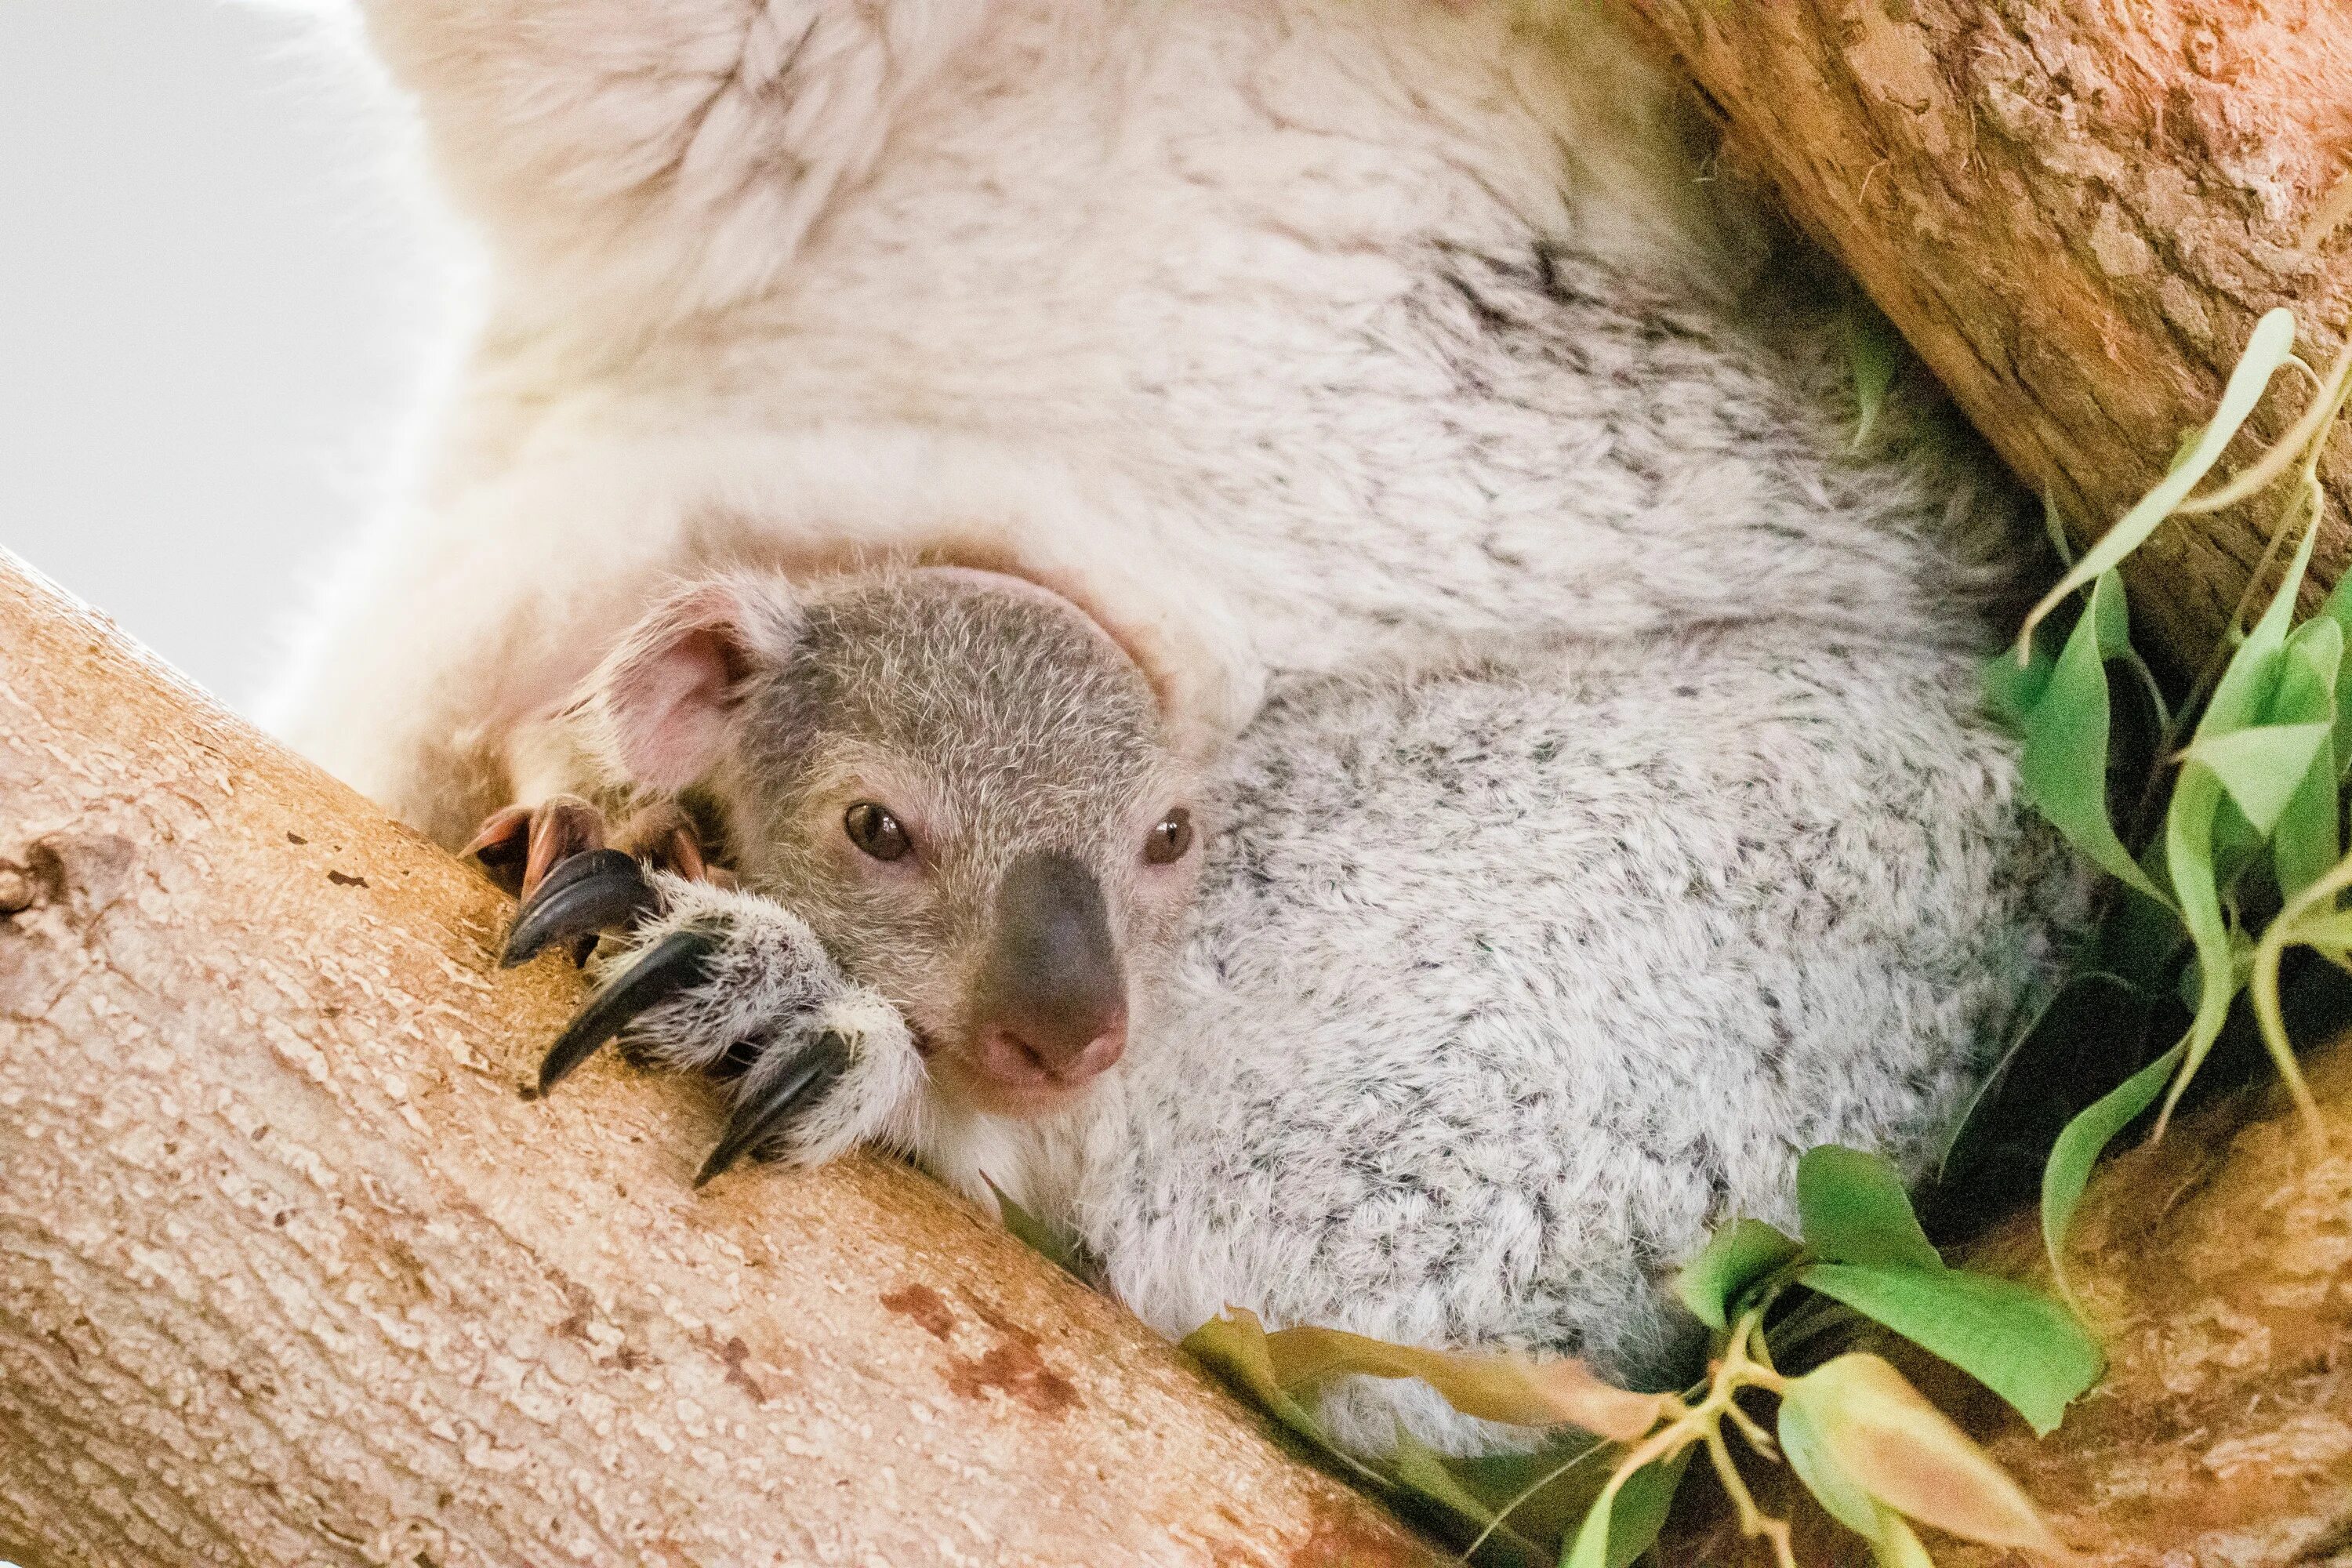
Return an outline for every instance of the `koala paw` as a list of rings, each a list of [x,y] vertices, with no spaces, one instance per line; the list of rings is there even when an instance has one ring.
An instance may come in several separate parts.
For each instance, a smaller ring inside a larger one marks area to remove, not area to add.
[[[540,1068],[542,1093],[616,1037],[632,1056],[670,1068],[735,1077],[734,1104],[724,1134],[695,1180],[698,1187],[750,1152],[814,1165],[887,1131],[902,1115],[926,1074],[906,1024],[877,994],[847,980],[804,922],[772,900],[656,871],[615,850],[575,855],[550,874],[518,912],[502,961],[510,967],[549,947],[620,924],[627,930],[616,952],[598,964],[601,987],[551,1046]]]

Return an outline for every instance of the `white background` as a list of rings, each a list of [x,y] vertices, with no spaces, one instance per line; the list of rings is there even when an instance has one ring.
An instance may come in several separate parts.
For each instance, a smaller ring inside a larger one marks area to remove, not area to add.
[[[268,674],[282,628],[301,593],[370,507],[406,406],[435,284],[419,231],[393,195],[375,115],[287,16],[203,0],[0,0],[0,540],[234,703],[247,700]]]

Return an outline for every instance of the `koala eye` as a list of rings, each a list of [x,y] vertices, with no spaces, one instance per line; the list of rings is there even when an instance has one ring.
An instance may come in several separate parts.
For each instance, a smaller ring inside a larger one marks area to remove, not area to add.
[[[903,858],[912,848],[910,838],[901,823],[886,808],[873,802],[859,802],[850,806],[844,816],[844,828],[848,837],[862,852],[877,860],[887,862]]]
[[[1171,864],[1181,858],[1191,847],[1194,836],[1191,816],[1187,808],[1177,807],[1171,810],[1148,834],[1143,857],[1147,863],[1156,865]]]

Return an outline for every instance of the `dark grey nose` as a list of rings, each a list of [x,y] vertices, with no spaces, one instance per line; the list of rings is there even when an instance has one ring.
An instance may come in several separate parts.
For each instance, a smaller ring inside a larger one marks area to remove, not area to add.
[[[998,891],[994,934],[974,994],[974,1065],[984,1074],[1016,1088],[1075,1087],[1114,1063],[1124,1049],[1128,1000],[1123,966],[1100,888],[1092,872],[1073,857],[1055,852],[1031,852],[1011,865]]]

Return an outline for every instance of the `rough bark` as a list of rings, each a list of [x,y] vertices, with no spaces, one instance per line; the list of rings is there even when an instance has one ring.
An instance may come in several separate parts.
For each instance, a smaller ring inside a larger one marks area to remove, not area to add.
[[[1352,1494],[1290,1460],[1168,1346],[907,1169],[868,1159],[803,1175],[752,1169],[697,1195],[687,1184],[717,1110],[690,1086],[594,1064],[546,1103],[517,1092],[535,1051],[577,1002],[580,983],[557,961],[500,975],[489,952],[508,906],[482,879],[228,716],[0,555],[0,1554],[32,1568],[341,1563],[434,1568],[563,1563],[693,1564],[1393,1564],[1439,1560]]]
[[[1723,112],[1738,151],[1775,181],[1794,214],[1843,259],[2014,468],[2057,500],[2078,535],[2095,537],[2159,476],[2183,431],[2203,422],[2256,317],[2275,305],[2296,309],[2316,363],[2333,354],[2352,312],[2352,222],[2326,228],[2352,195],[2352,8],[2336,0],[1618,0],[1659,33]],[[2185,667],[2200,663],[2235,602],[2276,518],[2276,502],[2168,528],[2132,567],[2137,608]],[[2331,584],[2345,563],[2352,452],[2338,450],[2325,472],[2336,508],[2322,536],[2317,581]],[[2300,406],[2300,389],[2273,402],[2257,426],[2277,432]]]

